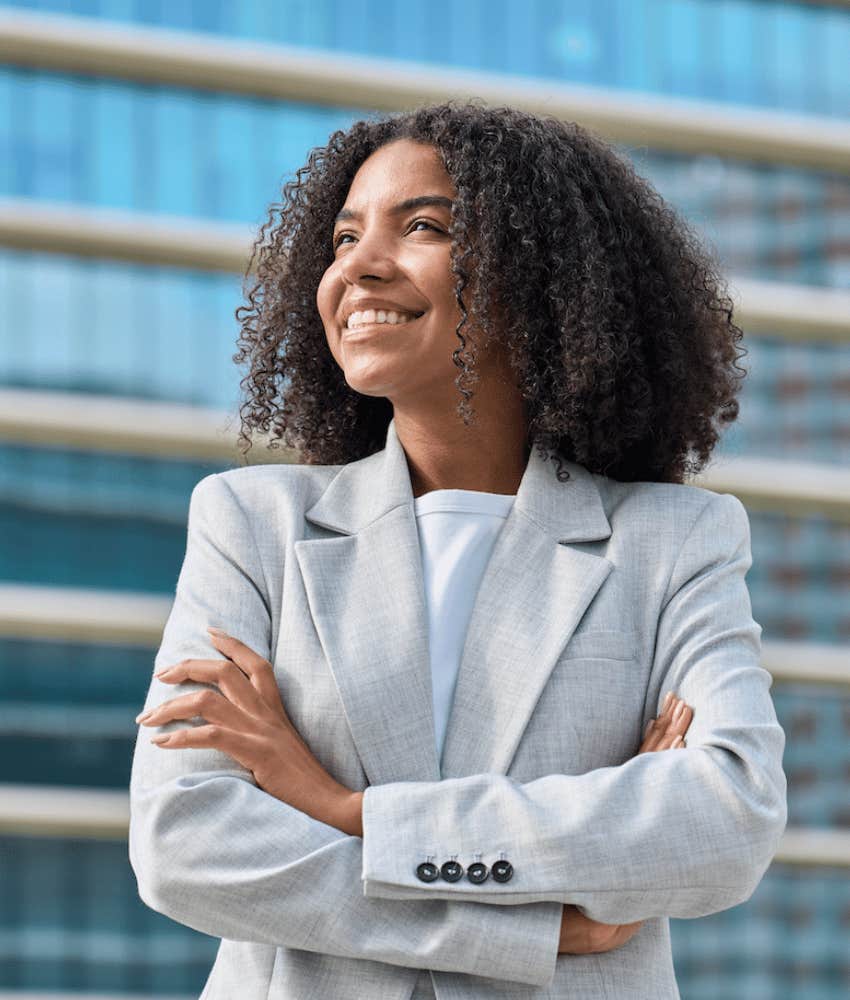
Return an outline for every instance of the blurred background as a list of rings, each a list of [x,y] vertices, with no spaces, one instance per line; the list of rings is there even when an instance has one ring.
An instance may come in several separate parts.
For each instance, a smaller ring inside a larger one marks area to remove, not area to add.
[[[127,788],[135,726],[182,561],[189,494],[200,477],[241,464],[235,448],[239,371],[233,363],[241,279],[251,240],[282,184],[332,132],[371,112],[456,96],[477,96],[579,121],[607,137],[699,229],[725,265],[748,352],[741,415],[697,483],[741,497],[750,515],[754,561],[748,579],[779,719],[786,731],[790,821],[778,856],[749,902],[700,920],[671,920],[675,963],[684,1000],[833,1000],[850,995],[850,97],[850,5],[726,0],[23,0],[0,10],[0,997],[198,997],[213,961],[218,942],[153,912],[140,902],[127,857]],[[298,459],[254,448],[250,462]]]

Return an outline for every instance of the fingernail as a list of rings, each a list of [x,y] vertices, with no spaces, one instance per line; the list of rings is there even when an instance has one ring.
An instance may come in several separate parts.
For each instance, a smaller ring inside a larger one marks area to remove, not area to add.
[[[668,691],[665,697],[662,707],[662,712],[666,710],[673,696],[673,691]]]
[[[676,709],[674,710],[672,718],[675,723],[680,719],[684,712],[684,703],[680,703],[676,707]]]
[[[153,710],[141,713],[136,717],[135,721],[137,724],[149,718],[153,715]]]
[[[207,631],[215,635],[228,636],[228,633],[224,630],[220,628],[216,627],[208,627]]]
[[[160,745],[168,742],[170,735],[159,735],[150,739],[152,743]]]
[[[168,673],[171,668],[164,668],[156,672],[154,676],[159,677],[163,676],[164,674]]]
[[[646,725],[643,733],[644,737],[648,734],[653,724],[654,719],[649,719]]]

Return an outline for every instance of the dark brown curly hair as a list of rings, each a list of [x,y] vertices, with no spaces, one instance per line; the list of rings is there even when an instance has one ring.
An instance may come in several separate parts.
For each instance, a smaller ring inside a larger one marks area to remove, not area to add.
[[[462,331],[469,316],[505,343],[528,414],[528,443],[536,442],[547,458],[560,456],[617,480],[679,482],[704,466],[719,438],[720,426],[736,420],[739,409],[735,396],[746,373],[737,363],[744,351],[715,255],[645,179],[604,140],[577,124],[508,107],[487,107],[475,100],[450,102],[363,120],[332,134],[283,187],[281,203],[273,203],[254,243],[242,290],[249,304],[235,310],[241,329],[233,361],[250,366],[242,386],[240,451],[248,452],[253,429],[263,432],[274,449],[280,439],[308,464],[344,464],[382,449],[393,410],[388,398],[364,396],[349,387],[327,344],[315,297],[321,277],[333,261],[332,230],[356,171],[368,156],[388,142],[405,137],[435,146],[457,192],[450,229],[452,274],[461,317],[453,359],[458,368],[459,414],[469,424],[475,356]]]

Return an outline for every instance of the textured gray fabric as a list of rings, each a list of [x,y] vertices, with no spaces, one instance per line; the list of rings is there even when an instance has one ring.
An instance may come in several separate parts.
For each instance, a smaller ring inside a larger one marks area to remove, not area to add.
[[[175,920],[223,940],[203,1000],[374,1000],[521,998],[677,998],[667,918],[706,915],[748,900],[771,861],[787,819],[783,731],[777,722],[745,580],[751,562],[748,518],[740,500],[691,485],[615,482],[567,461],[568,483],[534,450],[479,587],[463,654],[441,762],[437,756],[431,695],[426,606],[411,486],[405,455],[391,422],[384,450],[344,466],[252,466],[207,476],[191,494],[186,554],[154,669],[191,657],[219,658],[204,629],[220,626],[272,661],[287,713],[318,759],[340,783],[364,792],[364,838],[350,837],[259,790],[248,771],[220,751],[158,749],[143,726],[137,738],[131,778],[130,858],[144,902]],[[563,903],[607,923],[646,921],[622,948],[595,955],[557,955]],[[695,709],[686,749],[636,756],[643,730],[671,688]],[[490,866],[502,851],[515,868],[510,882],[420,882],[415,867],[431,853],[438,865],[453,855],[466,867],[478,852]],[[203,685],[168,685],[152,678],[146,709]]]

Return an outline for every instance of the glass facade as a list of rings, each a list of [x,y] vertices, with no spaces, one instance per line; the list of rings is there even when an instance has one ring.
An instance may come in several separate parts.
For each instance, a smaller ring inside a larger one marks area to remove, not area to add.
[[[429,63],[836,117],[850,116],[850,10],[838,5],[731,0],[407,0],[244,0],[240,3],[139,0],[6,3],[14,8]],[[243,225],[247,239],[311,148],[365,112],[9,66],[0,67],[0,196]],[[233,364],[240,276],[0,247],[0,386],[103,394],[235,409],[241,372]],[[216,941],[149,910],[138,899],[124,841],[0,836],[0,988],[198,996],[212,962]],[[0,440],[0,582],[172,594],[183,555],[189,494],[196,481],[225,465],[31,446]],[[142,647],[0,638],[0,782],[126,789],[138,710],[149,684],[154,650]],[[836,173],[620,147],[716,251],[730,275],[850,289],[850,178]],[[676,967],[683,998],[690,1000],[827,1000],[850,992],[850,870],[774,864],[749,902],[698,921],[671,920]],[[846,467],[850,459],[850,344],[796,343],[769,335],[746,337],[748,377],[738,419],[717,453],[798,459]],[[827,518],[750,512],[754,563],[747,580],[764,639],[850,643],[850,526]],[[850,829],[850,688],[777,682],[772,691],[786,738],[790,825]]]

